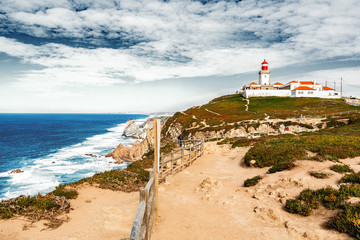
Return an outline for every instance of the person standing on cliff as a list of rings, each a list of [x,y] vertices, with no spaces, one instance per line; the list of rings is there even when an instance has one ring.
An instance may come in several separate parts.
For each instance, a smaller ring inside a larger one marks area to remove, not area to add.
[[[181,133],[178,137],[178,142],[180,146],[181,148],[182,146],[183,136]]]

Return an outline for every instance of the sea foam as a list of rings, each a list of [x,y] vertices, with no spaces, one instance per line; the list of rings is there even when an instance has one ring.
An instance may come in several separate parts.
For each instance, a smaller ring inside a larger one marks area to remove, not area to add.
[[[25,172],[20,173],[0,172],[0,178],[6,178],[7,183],[2,195],[0,195],[0,199],[14,198],[20,195],[35,195],[39,193],[44,194],[53,190],[60,184],[73,182],[85,177],[89,177],[96,173],[119,168],[122,169],[127,167],[128,163],[117,164],[113,163],[113,159],[104,157],[107,153],[112,151],[119,143],[129,145],[136,141],[135,139],[123,137],[122,135],[125,127],[125,122],[114,127],[107,129],[107,133],[92,136],[82,142],[59,149],[55,152],[41,158],[33,159],[30,164],[20,169]],[[147,119],[137,119],[135,124],[140,125]],[[87,154],[92,154],[92,156],[86,155]]]

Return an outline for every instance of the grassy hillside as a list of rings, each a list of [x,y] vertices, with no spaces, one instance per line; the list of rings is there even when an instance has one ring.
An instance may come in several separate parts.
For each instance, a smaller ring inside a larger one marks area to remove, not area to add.
[[[257,97],[249,98],[248,112],[246,108],[247,101],[239,94],[234,94],[217,98],[212,100],[207,104],[200,106],[194,107],[182,112],[178,112],[168,120],[164,130],[166,132],[171,123],[179,123],[186,129],[190,128],[194,130],[214,129],[225,128],[228,126],[240,121],[258,119],[264,119],[266,114],[272,118],[281,118],[283,119],[303,116],[326,115],[341,112],[356,110],[360,110],[360,107],[348,105],[344,100],[340,99],[301,98],[277,97]]]

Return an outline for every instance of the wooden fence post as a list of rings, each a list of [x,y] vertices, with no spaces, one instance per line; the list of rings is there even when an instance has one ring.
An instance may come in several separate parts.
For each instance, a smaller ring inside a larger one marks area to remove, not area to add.
[[[174,162],[173,164],[174,156],[172,151],[171,153],[171,175],[173,174],[173,170]]]
[[[181,151],[181,172],[184,168],[184,148],[182,148]]]
[[[191,165],[191,161],[192,149],[191,151],[192,146],[190,144],[189,149],[189,166]]]
[[[154,169],[155,175],[154,173],[155,187],[155,192],[154,190],[155,198],[155,222],[158,222],[159,215],[158,212],[158,185],[159,181],[158,176],[158,161],[159,151],[158,151],[160,146],[158,146],[158,140],[159,142],[158,135],[158,131],[160,131],[160,129],[158,129],[158,119],[155,119],[154,124],[154,134],[155,138],[154,145]]]

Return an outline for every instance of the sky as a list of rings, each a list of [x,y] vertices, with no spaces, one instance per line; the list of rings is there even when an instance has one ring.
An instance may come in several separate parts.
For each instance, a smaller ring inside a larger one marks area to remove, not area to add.
[[[272,83],[279,82],[285,83],[294,80],[312,80],[334,86],[340,91],[340,79],[343,78],[343,96],[360,96],[360,0],[232,0],[224,1],[208,0],[56,0],[0,0],[0,112],[61,113],[174,112],[205,103],[218,96],[234,93],[245,84],[258,80],[258,72],[264,59],[269,63]]]

